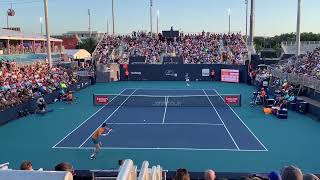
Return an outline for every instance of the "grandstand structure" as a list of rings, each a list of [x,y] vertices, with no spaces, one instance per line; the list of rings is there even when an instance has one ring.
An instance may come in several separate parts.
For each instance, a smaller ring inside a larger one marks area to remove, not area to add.
[[[319,47],[320,47],[320,41],[302,41],[301,44],[301,48],[300,53],[303,54],[308,54],[306,53],[311,52],[315,49]],[[282,42],[281,45],[282,50],[283,48],[284,54],[293,55],[296,53],[296,42],[292,41],[287,41],[289,42]]]
[[[34,53],[34,54],[41,53],[45,53],[47,52],[46,43],[47,41],[45,37],[40,35],[31,34],[10,30],[1,29],[0,32],[0,54],[5,55],[23,54]],[[57,53],[62,53],[64,49],[62,45],[62,40],[53,38],[50,39],[50,40],[52,44],[52,52]]]
[[[240,33],[228,34],[219,34],[206,32],[187,34],[181,34],[176,37],[174,42],[169,42],[163,34],[152,36],[142,32],[130,35],[120,36],[111,36],[107,34],[104,35],[99,42],[93,54],[96,61],[104,64],[113,63],[128,64],[130,57],[145,57],[145,64],[163,64],[163,57],[178,57],[183,58],[183,62],[186,64],[244,64],[246,60],[250,59],[250,56],[252,52],[247,46],[245,41]],[[194,42],[195,39],[200,39],[199,42]],[[202,43],[206,43],[203,47]]]

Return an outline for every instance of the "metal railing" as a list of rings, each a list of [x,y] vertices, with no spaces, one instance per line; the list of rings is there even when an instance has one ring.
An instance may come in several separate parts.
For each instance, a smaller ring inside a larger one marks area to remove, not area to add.
[[[315,90],[319,92],[320,90],[320,81],[318,78],[307,75],[302,74],[290,73],[283,72],[279,69],[274,68],[270,68],[271,75],[274,77],[281,79],[285,79],[289,82],[296,85],[300,85],[303,87],[307,87]]]
[[[304,45],[320,45],[320,41],[301,41],[301,44]],[[282,44],[287,46],[291,46],[296,45],[296,41],[285,41],[280,44]]]

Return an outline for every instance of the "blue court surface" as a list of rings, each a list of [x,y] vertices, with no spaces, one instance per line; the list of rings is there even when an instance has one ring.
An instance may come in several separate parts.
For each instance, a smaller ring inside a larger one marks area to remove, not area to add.
[[[103,106],[96,112],[69,133],[62,139],[53,146],[53,148],[68,149],[92,149],[94,146],[91,140],[92,133],[105,122],[114,129],[105,137],[99,138],[103,144],[105,149],[139,149],[196,150],[239,151],[268,151],[267,149],[254,133],[247,126],[229,105],[224,104],[223,99],[215,89],[194,89],[190,90],[166,89],[125,89],[111,100],[120,102],[118,106]],[[203,101],[209,105],[205,107],[185,107],[163,106],[159,107],[145,106],[126,106],[127,103],[139,101],[138,95],[170,97],[173,96],[194,96],[193,101]],[[200,98],[195,98],[198,96],[207,97],[205,100]],[[213,99],[212,96],[220,97]]]

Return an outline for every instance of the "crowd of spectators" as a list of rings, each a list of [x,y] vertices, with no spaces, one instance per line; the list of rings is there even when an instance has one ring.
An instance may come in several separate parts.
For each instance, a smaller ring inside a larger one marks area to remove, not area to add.
[[[36,44],[34,48],[31,45],[23,46],[19,44],[15,45],[10,44],[9,48],[5,47],[0,47],[0,49],[2,49],[4,54],[20,54],[37,53],[46,53],[46,46],[38,44]],[[58,46],[52,46],[51,50],[53,53],[57,53],[61,52],[60,47]]]
[[[48,94],[59,88],[62,84],[69,85],[77,82],[77,78],[73,74],[72,72],[68,70],[61,67],[50,67],[47,62],[36,62],[32,64],[18,64],[14,62],[4,62],[0,61],[0,111],[20,104],[29,100],[33,98],[36,98],[46,94]]]
[[[206,33],[204,32],[200,34],[183,34],[182,32],[178,38],[170,39],[165,38],[160,34],[156,36],[152,36],[144,32],[133,32],[132,35],[120,36],[105,36],[96,48],[95,54],[101,63],[108,63],[112,62],[123,63],[128,63],[129,57],[142,56],[146,57],[146,63],[152,64],[161,63],[161,57],[165,56],[176,57],[182,57],[185,64],[198,64],[202,63],[207,64],[243,64],[248,56],[248,50],[245,42],[240,34],[220,34]]]
[[[267,174],[254,174],[247,176],[240,177],[237,179],[244,180],[319,180],[319,179],[316,175],[312,174],[303,174],[301,170],[297,167],[293,166],[286,166],[280,171],[273,171]],[[189,180],[191,179],[189,174],[187,170],[183,168],[181,168],[177,170],[175,175],[174,180]],[[203,179],[208,180],[214,180],[221,179],[213,170],[209,169],[204,172],[204,176]],[[222,178],[224,180],[228,180],[223,178]],[[236,178],[231,178],[234,179]]]
[[[289,59],[288,62],[279,64],[277,66],[278,69],[282,70],[282,72],[291,73],[295,73],[301,75],[305,75],[318,78],[319,80],[320,78],[320,48],[316,48],[313,52],[308,52],[307,54],[299,56],[300,57],[294,57]]]
[[[267,104],[267,99],[269,96],[270,91],[271,91],[275,98],[275,102],[273,106],[282,108],[280,107],[286,108],[287,104],[296,101],[296,96],[298,93],[299,86],[292,84],[285,79],[276,78],[271,75],[270,69],[269,69],[265,67],[261,68],[258,68],[254,70],[250,70],[249,75],[252,79],[252,83],[257,87],[258,91],[254,96],[254,100],[258,100],[256,99],[256,96],[261,99],[261,103],[257,103],[263,105],[266,107],[270,105],[271,104]],[[254,104],[257,102],[255,101],[251,102]]]
[[[290,165],[292,166],[286,166],[281,169],[282,170],[271,171],[270,173],[256,174],[239,175],[237,179],[234,174],[232,179],[247,180],[320,180],[319,177],[314,174],[308,173],[303,173],[301,169],[295,166]],[[227,178],[222,177],[213,170],[209,169],[205,171],[204,172],[202,177],[197,177],[197,179],[212,180],[227,180]],[[191,180],[191,176],[186,168],[180,168],[178,169],[177,169],[175,174],[172,179],[175,180]],[[71,164],[67,162],[63,162],[58,164],[54,167],[55,172],[56,171],[64,171],[69,172],[74,176],[76,176],[75,170]],[[23,161],[20,166],[20,170],[29,171],[34,171],[31,161]],[[123,160],[119,160],[119,169],[122,165]],[[37,170],[39,171],[43,171],[43,167]],[[5,168],[1,170],[7,170]]]

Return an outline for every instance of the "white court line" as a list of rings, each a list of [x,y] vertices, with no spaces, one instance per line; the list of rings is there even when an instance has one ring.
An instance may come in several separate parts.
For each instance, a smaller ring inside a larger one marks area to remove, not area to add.
[[[249,131],[256,139],[263,147],[265,150],[265,151],[269,151],[268,150],[266,147],[257,137],[250,129],[239,116],[228,103],[227,105],[233,112],[242,123]],[[216,91],[218,90],[213,89],[220,97],[223,101],[225,100],[221,97],[221,95]]]
[[[180,98],[185,97],[202,97],[207,96],[202,93],[201,95],[142,95],[138,94],[134,95],[119,95],[122,97],[132,96],[135,97],[144,97],[157,98],[172,97],[170,98],[177,97],[179,98],[182,97]],[[119,94],[94,94],[97,95],[104,95],[115,96]],[[211,96],[216,97],[219,95],[206,95],[210,97],[213,97]],[[235,95],[233,94],[223,94],[226,95]]]
[[[163,117],[162,124],[166,123],[165,122],[166,114],[167,109],[168,97],[165,97],[165,108]]]
[[[236,149],[209,149],[191,148],[137,148],[119,147],[101,147],[102,150],[169,150],[186,151],[224,151],[241,152],[267,152],[267,150],[243,150],[245,149],[240,150]],[[91,150],[95,148],[93,147],[83,147],[79,148],[75,147],[55,147],[55,149],[59,149],[76,150]]]
[[[207,126],[224,126],[223,124],[219,124],[203,123],[109,123],[107,124],[114,125],[192,125]]]
[[[219,118],[223,124],[226,130],[234,143],[238,150],[240,150],[236,142],[228,129],[225,124],[220,115],[213,104],[205,91],[204,89],[203,91],[207,97],[208,100],[215,111]]]
[[[202,91],[202,89],[178,89],[180,88],[176,89],[172,88],[173,89],[167,88],[164,89],[160,88],[161,89],[157,88],[139,88],[139,90],[168,90],[166,91],[173,90],[177,90],[181,91],[179,90],[183,91],[181,90],[186,91]],[[135,88],[127,88],[130,89],[137,89]],[[212,89],[207,89],[210,90]]]
[[[79,128],[86,122],[99,112],[107,105],[105,105],[102,107],[88,118],[80,124],[74,129],[63,138],[57,143],[51,148],[54,148],[55,147],[64,140],[75,131]],[[113,101],[116,97],[122,94],[123,92],[127,90],[128,89],[126,89],[122,90],[115,98],[113,98],[109,103]]]
[[[136,92],[137,89],[136,89],[130,94],[131,95],[127,97],[120,105],[120,106],[115,109],[103,122],[103,123],[100,124],[102,124],[106,122],[110,119],[108,118],[111,118],[114,113],[118,111],[117,110],[121,107],[122,107],[122,106],[131,96],[132,95]],[[93,131],[88,137],[79,147],[79,148],[83,146],[94,133],[94,132],[99,129],[100,126],[98,126],[95,131]]]

